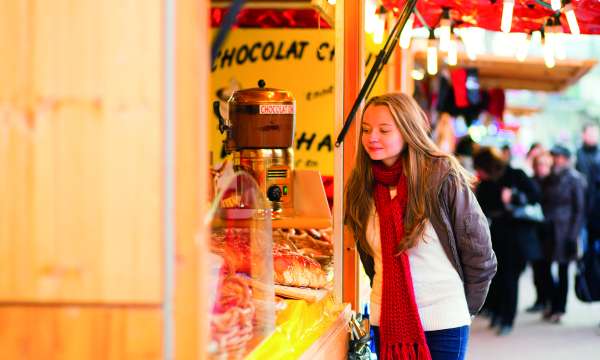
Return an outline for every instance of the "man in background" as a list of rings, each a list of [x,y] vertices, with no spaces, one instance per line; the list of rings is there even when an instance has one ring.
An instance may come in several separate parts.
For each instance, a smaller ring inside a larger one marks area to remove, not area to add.
[[[553,158],[552,172],[544,182],[542,192],[542,205],[546,219],[550,222],[552,229],[552,245],[547,254],[547,273],[551,273],[550,269],[553,262],[558,263],[558,278],[550,280],[552,291],[551,308],[544,313],[544,318],[553,323],[560,323],[562,316],[566,313],[567,297],[569,287],[568,270],[570,263],[577,259],[577,240],[584,224],[585,212],[584,196],[585,186],[585,179],[576,171],[572,167],[570,159],[571,153],[568,148],[556,144],[550,151]]]
[[[586,197],[586,218],[587,244],[584,243],[584,247],[591,246],[600,239],[600,151],[598,148],[598,144],[600,132],[597,124],[593,123],[589,123],[583,126],[582,139],[583,141],[582,146],[577,152],[576,169],[583,174],[587,182]]]

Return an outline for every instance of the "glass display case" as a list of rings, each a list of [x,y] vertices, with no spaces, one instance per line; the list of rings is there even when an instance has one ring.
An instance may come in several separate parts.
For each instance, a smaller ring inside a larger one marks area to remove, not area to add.
[[[207,221],[211,229],[209,276],[209,315],[210,327],[209,358],[214,359],[242,359],[273,332],[275,324],[275,302],[273,282],[273,272],[271,210],[254,179],[245,172],[238,172],[218,180],[217,192]]]
[[[336,321],[343,325],[346,314],[341,315],[342,307],[334,303],[331,293],[333,286],[333,241],[329,210],[318,171],[294,171],[294,190],[311,196],[296,196],[294,202],[294,218],[273,217],[272,206],[251,174],[243,171],[234,172],[233,167],[225,165],[218,173],[213,173],[214,200],[206,222],[211,231],[209,262],[209,322],[210,343],[209,358],[214,359],[259,359],[265,354],[278,354],[275,358],[298,357],[322,338]]]

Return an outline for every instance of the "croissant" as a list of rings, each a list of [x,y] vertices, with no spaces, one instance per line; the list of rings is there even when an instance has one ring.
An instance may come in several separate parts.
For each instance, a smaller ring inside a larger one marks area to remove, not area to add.
[[[319,263],[305,256],[299,254],[278,252],[273,254],[274,268],[274,279],[275,283],[282,285],[299,287],[322,288],[326,286],[326,277]]]

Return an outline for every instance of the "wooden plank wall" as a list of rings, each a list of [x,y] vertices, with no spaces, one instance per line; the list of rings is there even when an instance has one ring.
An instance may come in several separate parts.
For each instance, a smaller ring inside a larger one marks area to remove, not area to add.
[[[3,359],[17,360],[45,360],[116,359],[162,359],[161,332],[161,310],[153,307],[143,308],[60,306],[18,306],[0,306],[0,347]]]
[[[0,346],[2,359],[158,359],[162,357],[162,144],[162,0],[22,0],[18,1],[0,0],[0,22],[6,31],[0,31],[0,184]]]
[[[161,299],[161,175],[162,168],[161,137],[161,1],[108,1],[31,0],[15,2],[5,1],[0,21],[9,31],[0,31],[0,58],[12,65],[0,67],[0,187],[0,301],[18,301],[159,303]]]

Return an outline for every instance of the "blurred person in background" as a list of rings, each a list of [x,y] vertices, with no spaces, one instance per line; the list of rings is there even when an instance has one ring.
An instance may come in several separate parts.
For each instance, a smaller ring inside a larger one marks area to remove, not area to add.
[[[531,313],[546,310],[551,306],[552,292],[552,280],[549,263],[546,259],[551,258],[552,245],[551,241],[552,237],[551,227],[549,222],[546,218],[544,222],[537,224],[537,232],[538,242],[540,249],[539,257],[531,261],[533,273],[533,279],[536,290],[536,300],[534,304],[525,310]],[[537,145],[532,145],[528,153],[528,160],[531,154],[531,165],[533,173],[533,180],[540,190],[542,201],[544,197],[543,191],[545,182],[551,173],[553,161],[552,155],[536,142]]]
[[[449,154],[453,154],[455,152],[456,142],[456,137],[454,129],[452,122],[452,117],[447,113],[440,113],[439,117],[438,122],[435,129],[433,139],[437,146],[443,151]]]
[[[543,181],[543,192],[542,205],[546,219],[551,223],[552,233],[550,255],[547,259],[548,270],[553,262],[558,262],[558,279],[551,278],[552,296],[550,309],[544,313],[544,319],[554,323],[559,323],[566,310],[568,287],[568,271],[569,263],[577,258],[577,240],[584,221],[584,201],[585,181],[582,175],[571,167],[571,153],[569,149],[560,145],[556,145],[550,150],[553,158],[552,173]]]
[[[577,150],[576,169],[583,174],[587,182],[586,197],[586,217],[587,245],[591,245],[600,239],[600,151],[598,148],[598,143],[600,132],[597,124],[589,123],[583,126],[582,138],[583,142],[581,148]]]
[[[512,159],[511,147],[510,144],[504,144],[501,148],[502,159],[509,165]]]
[[[468,134],[458,139],[455,149],[455,155],[460,164],[468,171],[472,174],[476,173],[473,166],[473,154],[476,150],[478,146],[472,139]]]
[[[534,166],[534,161],[541,153],[545,152],[545,150],[542,144],[538,142],[533,142],[535,143],[532,143],[526,155],[526,157],[525,161],[527,165],[527,169],[523,170],[531,176],[537,176],[535,175]]]
[[[485,307],[491,318],[490,326],[497,329],[498,335],[508,335],[512,330],[517,309],[518,287],[518,279],[525,266],[529,248],[528,244],[536,237],[535,224],[523,222],[512,217],[512,208],[519,205],[532,204],[539,201],[539,191],[531,179],[521,170],[512,168],[503,158],[501,153],[496,149],[488,147],[483,147],[474,155],[473,162],[476,173],[480,181],[476,190],[476,195],[484,213],[489,218],[492,243],[492,247],[496,253],[498,262],[498,270],[496,276],[493,280]]]

